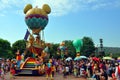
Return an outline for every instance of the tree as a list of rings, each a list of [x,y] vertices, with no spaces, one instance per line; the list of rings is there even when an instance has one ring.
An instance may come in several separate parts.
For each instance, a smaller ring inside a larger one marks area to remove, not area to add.
[[[26,48],[26,44],[25,40],[20,40],[16,41],[16,42],[12,44],[12,51],[14,55],[16,55],[14,54],[18,51],[16,50],[20,50],[20,53],[23,53]]]
[[[112,55],[113,58],[118,58],[120,55],[120,53],[115,53],[113,54]],[[111,54],[110,55],[111,57]]]
[[[9,58],[13,56],[11,51],[11,47],[10,44],[11,46],[10,42],[9,42],[6,40],[0,39],[0,57],[7,58]]]
[[[85,37],[81,40],[83,40],[83,45],[81,49],[81,55],[90,56],[93,52],[94,54],[95,48],[94,44],[92,40],[92,39],[88,37]],[[65,47],[67,47],[68,51],[68,56],[72,57],[72,58],[76,57],[76,52],[74,47],[72,43],[74,42],[71,40],[65,40],[62,42],[65,42]],[[55,57],[57,57],[57,53],[56,55],[57,51],[56,53],[58,46],[59,48],[59,44],[52,44],[52,46],[50,50],[50,51],[53,56],[53,53]],[[56,47],[53,46],[57,45],[56,46]]]
[[[94,43],[92,39],[89,37],[83,37],[82,41],[83,39],[83,47],[81,49],[81,55],[84,55],[88,57],[89,56],[94,53],[95,49]]]
[[[57,49],[59,45],[60,44],[51,44],[49,48],[50,50],[49,49],[50,53],[50,57],[57,57],[57,56],[56,52],[57,54]]]
[[[74,42],[70,40],[66,40],[64,41],[65,43],[65,48],[66,46],[68,50],[68,54],[69,56],[74,58],[76,56],[76,52],[74,47],[72,43]]]

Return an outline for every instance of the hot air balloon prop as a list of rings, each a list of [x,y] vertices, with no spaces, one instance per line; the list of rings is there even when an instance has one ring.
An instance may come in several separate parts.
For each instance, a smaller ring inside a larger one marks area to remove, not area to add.
[[[25,17],[25,21],[29,29],[31,29],[33,34],[40,34],[38,33],[42,30],[44,30],[44,29],[48,23],[48,22],[49,18],[48,20],[48,15],[51,11],[51,7],[50,9],[49,5],[45,4],[43,5],[42,9],[37,7],[34,8],[33,9],[31,4],[27,4],[24,9],[24,12],[26,16]]]
[[[25,54],[29,51],[30,54],[33,54],[28,57],[26,55],[27,59],[26,57],[25,60],[21,65],[20,63],[20,67],[15,70],[16,74],[22,73],[25,74],[30,74],[37,75],[35,74],[39,75],[37,74],[41,75],[45,74],[44,66],[42,65],[45,57],[47,55],[43,53],[49,52],[48,48],[45,48],[45,41],[42,39],[44,35],[41,34],[41,31],[42,33],[48,23],[49,20],[48,15],[51,11],[51,9],[48,4],[45,4],[41,7],[43,8],[38,8],[38,6],[34,7],[30,4],[27,4],[24,9],[23,12],[24,10],[25,18],[25,22],[28,27],[28,29],[24,38],[25,41],[26,39],[26,45]],[[26,69],[30,71],[30,73],[25,71],[27,70]],[[40,61],[39,64],[40,65],[36,64],[39,62],[38,61]],[[42,35],[42,37],[40,36]],[[29,39],[27,38],[29,37]],[[27,40],[28,39],[28,42]]]
[[[68,48],[65,46],[65,42],[60,43],[60,46],[58,48],[58,53],[59,51],[62,59],[63,59],[65,55],[67,55]]]
[[[65,42],[61,42],[63,43],[60,43],[60,45],[58,49],[61,51],[64,51],[65,49]]]
[[[32,30],[32,33],[29,38],[29,40],[30,46],[29,44],[28,48],[31,47],[30,50],[31,51],[36,54],[37,53],[41,53],[43,49],[42,50],[43,46],[42,44],[43,40],[41,40],[40,32],[45,29],[45,28],[48,23],[49,19],[48,20],[48,15],[51,11],[51,9],[48,4],[45,4],[41,7],[43,8],[38,8],[38,6],[37,6],[33,8],[34,7],[30,4],[27,4],[24,9],[25,18],[25,22],[28,27],[31,32]],[[34,37],[36,36],[33,36],[33,34],[38,36]],[[41,52],[38,52],[39,51]]]
[[[73,41],[73,46],[75,47],[76,51],[76,53],[81,53],[80,52],[82,45],[83,47],[83,43],[82,39],[77,39]],[[78,55],[80,54],[76,54]]]

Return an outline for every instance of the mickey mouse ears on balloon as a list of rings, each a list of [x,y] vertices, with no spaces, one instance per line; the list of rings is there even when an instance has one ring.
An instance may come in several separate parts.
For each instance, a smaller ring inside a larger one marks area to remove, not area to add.
[[[47,4],[45,4],[41,7],[43,8],[39,8],[37,7],[33,8],[31,4],[27,4],[24,9],[23,11],[25,15],[25,21],[29,29],[31,29],[33,34],[39,35],[38,34],[42,31],[40,30],[44,30],[44,29],[48,23],[49,17],[48,19],[48,15],[51,11],[51,9],[49,5]]]

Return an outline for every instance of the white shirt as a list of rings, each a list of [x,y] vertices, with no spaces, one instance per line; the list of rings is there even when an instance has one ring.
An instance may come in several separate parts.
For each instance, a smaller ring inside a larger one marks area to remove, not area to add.
[[[69,67],[64,67],[66,68],[66,72],[69,72]]]
[[[118,72],[118,65],[115,70],[115,75],[117,79],[118,80],[120,80],[120,74]],[[120,65],[119,66],[120,68]]]

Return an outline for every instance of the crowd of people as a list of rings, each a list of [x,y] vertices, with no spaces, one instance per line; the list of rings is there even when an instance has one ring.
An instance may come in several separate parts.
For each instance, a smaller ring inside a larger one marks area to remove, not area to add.
[[[63,75],[64,79],[65,78],[69,77],[69,75],[73,75],[75,77],[83,77],[87,79],[105,80],[120,80],[120,63],[115,60],[111,60],[95,59],[92,57],[88,57],[90,58],[77,60],[72,60],[72,59],[68,61],[69,60],[63,59],[55,59],[53,58],[48,61],[49,62],[43,63],[45,65],[45,69],[44,67],[46,78],[48,79],[50,75],[51,80],[52,79],[54,79],[54,75],[57,73],[58,74]],[[4,80],[5,79],[4,75],[8,72],[10,72],[11,78],[16,78],[14,77],[15,73],[16,66],[16,62],[15,60],[5,59],[7,60],[3,59],[0,62],[0,78]]]
[[[66,59],[61,60],[63,59],[53,59],[52,61],[52,65],[54,65],[55,66],[54,73],[57,72],[60,74],[61,74],[66,78],[70,76],[68,75],[74,75],[76,77],[83,77],[87,79],[94,80],[92,79],[97,80],[120,80],[120,63],[115,60],[105,60],[96,58],[95,60],[95,57],[90,57],[87,59],[75,60],[71,60],[67,61]]]
[[[1,59],[0,62],[0,80],[6,80],[5,77],[6,73],[10,72],[10,79],[14,79],[15,77],[14,78],[16,66],[16,60],[11,59],[10,61],[10,59],[6,59],[5,61],[5,59]]]

